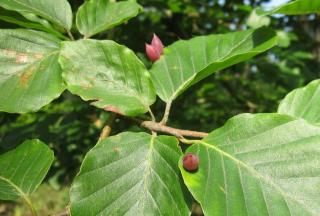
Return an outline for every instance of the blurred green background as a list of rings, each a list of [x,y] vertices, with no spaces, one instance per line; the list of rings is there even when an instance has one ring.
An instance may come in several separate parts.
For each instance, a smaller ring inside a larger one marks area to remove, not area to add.
[[[94,37],[98,39],[109,39],[125,45],[135,51],[148,67],[151,67],[144,54],[144,43],[150,41],[154,32],[168,45],[179,39],[188,39],[194,36],[230,32],[254,27],[261,22],[277,30],[280,37],[279,46],[262,55],[258,56],[251,60],[234,66],[213,75],[194,86],[182,95],[174,102],[168,125],[181,128],[208,132],[224,124],[227,119],[240,113],[274,112],[280,100],[291,90],[306,84],[310,81],[319,77],[320,71],[320,15],[292,16],[275,16],[260,20],[253,14],[253,9],[260,6],[267,7],[273,6],[284,1],[254,0],[137,0],[144,8],[144,12],[126,24]],[[40,210],[40,215],[47,215],[62,209],[68,202],[67,189],[78,170],[86,152],[95,145],[101,130],[109,114],[92,106],[66,91],[58,99],[38,112],[21,115],[15,114],[0,113],[0,152],[11,148],[19,144],[26,139],[37,138],[49,144],[55,152],[56,160],[48,175],[46,184],[32,197]],[[26,215],[24,207],[18,208],[0,203],[0,215]],[[113,134],[126,130],[142,130],[126,121],[117,120],[113,129]],[[159,99],[152,107],[159,121],[163,113],[164,104]],[[75,13],[84,0],[69,0]],[[0,28],[17,28],[19,27],[0,21]],[[54,201],[43,197],[56,197]],[[81,37],[74,31],[76,36]]]

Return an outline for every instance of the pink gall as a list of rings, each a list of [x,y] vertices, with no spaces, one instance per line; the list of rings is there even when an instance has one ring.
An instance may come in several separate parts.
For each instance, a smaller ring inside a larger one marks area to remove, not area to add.
[[[164,47],[162,42],[156,34],[154,34],[151,44],[158,52],[161,56],[163,53],[163,49]]]
[[[146,53],[149,59],[153,62],[157,61],[160,57],[160,55],[152,45],[146,44]]]
[[[157,61],[163,53],[163,49],[164,47],[162,42],[157,35],[154,34],[151,44],[147,44],[146,42],[146,53],[149,59],[153,62]]]

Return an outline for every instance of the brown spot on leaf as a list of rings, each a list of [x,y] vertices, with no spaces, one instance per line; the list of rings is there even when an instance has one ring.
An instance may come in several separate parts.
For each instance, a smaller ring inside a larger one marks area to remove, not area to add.
[[[12,50],[4,50],[4,54],[9,57],[15,57],[17,54],[17,52]]]
[[[92,86],[92,85],[88,83],[84,83],[83,85],[82,83],[82,87],[86,90],[87,90],[93,87]]]
[[[31,76],[33,75],[35,67],[30,67],[32,68],[29,68],[21,74],[20,81],[20,85],[24,87],[25,86],[27,85],[28,81],[29,81]]]
[[[114,149],[113,147],[113,151],[116,153],[119,153],[120,152],[120,148],[116,147]]]
[[[103,109],[110,112],[113,112],[120,115],[124,115],[119,109],[111,105],[107,106]]]
[[[16,58],[16,63],[26,63],[28,60],[28,56],[25,54],[19,54]]]
[[[41,53],[36,53],[34,57],[37,59],[41,59],[45,56]]]

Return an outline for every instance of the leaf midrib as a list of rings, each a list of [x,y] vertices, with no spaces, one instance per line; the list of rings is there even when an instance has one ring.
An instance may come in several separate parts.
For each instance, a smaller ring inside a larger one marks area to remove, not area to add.
[[[148,154],[147,155],[146,160],[148,163],[147,168],[146,166],[145,172],[143,178],[143,192],[145,193],[149,192],[147,183],[148,177],[151,173],[152,166],[151,168],[152,162],[152,153],[155,137],[156,139],[156,135],[154,134],[152,134],[150,141],[150,145],[148,150]],[[142,198],[138,200],[138,204],[140,202],[142,202],[143,206],[142,209],[142,213],[144,210],[145,196],[148,194],[144,194],[144,195],[140,197]]]
[[[270,179],[265,176],[261,174],[254,168],[250,166],[249,166],[244,162],[238,159],[232,155],[226,152],[215,146],[200,140],[194,140],[194,143],[197,143],[211,149],[232,160],[236,163],[240,165],[244,168],[255,175],[252,176],[262,180],[266,183],[270,185],[274,188],[282,195],[285,197],[287,197],[303,206],[305,211],[306,211],[312,214],[313,215],[314,213],[310,211],[308,207],[303,203],[293,197],[289,194],[286,194],[284,190],[282,189],[275,183]]]
[[[0,175],[0,179],[6,182],[14,188],[21,196],[24,200],[28,200],[28,198],[27,194],[24,193],[19,187],[20,186],[18,186],[9,179],[5,177]]]

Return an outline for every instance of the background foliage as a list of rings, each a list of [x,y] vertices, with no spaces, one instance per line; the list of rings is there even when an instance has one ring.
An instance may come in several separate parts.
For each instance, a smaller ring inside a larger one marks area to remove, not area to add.
[[[272,17],[270,21],[271,25],[278,29],[283,39],[277,47],[266,53],[244,63],[238,64],[226,70],[221,71],[192,87],[174,102],[169,125],[202,131],[208,131],[219,127],[228,119],[237,114],[245,112],[271,112],[276,111],[279,101],[291,90],[319,77],[320,69],[320,17],[316,15],[304,16],[282,16]],[[0,151],[5,151],[21,143],[26,139],[38,138],[49,145],[55,152],[57,159],[51,169],[48,180],[52,186],[57,187],[70,184],[85,154],[94,145],[107,116],[107,114],[84,102],[77,97],[66,92],[51,104],[45,107],[39,112],[20,115],[14,114],[0,113]],[[140,4],[144,7],[144,11],[125,25],[120,26],[105,33],[95,35],[93,38],[102,39],[111,39],[134,50],[145,63],[150,66],[144,55],[144,42],[149,42],[154,32],[161,38],[166,46],[180,38],[188,39],[194,36],[216,33],[221,33],[248,28],[247,19],[254,8],[268,2],[268,0],[167,0],[139,0]],[[129,127],[126,121],[118,121],[115,125],[114,134],[125,129],[136,131],[141,129],[134,127]],[[160,101],[152,107],[155,113],[162,113],[163,105]],[[84,0],[69,0],[74,10],[82,4]],[[15,25],[0,21],[0,28],[18,28]]]

